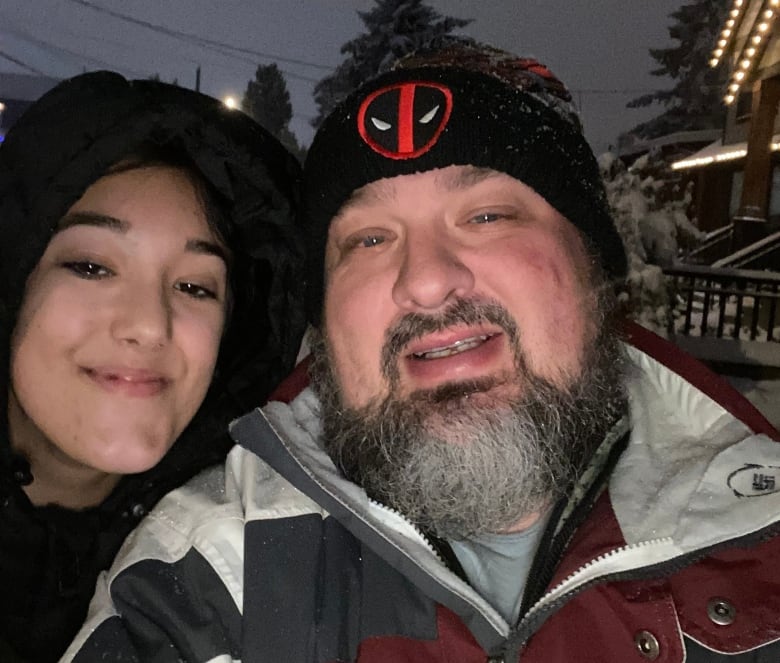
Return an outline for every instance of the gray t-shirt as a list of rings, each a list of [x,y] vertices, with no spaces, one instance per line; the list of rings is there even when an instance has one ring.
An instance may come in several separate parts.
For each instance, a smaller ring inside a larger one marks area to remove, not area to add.
[[[485,534],[466,540],[448,541],[473,587],[512,625],[517,621],[523,592],[529,571],[549,516],[549,511],[531,526],[520,532],[505,534]]]

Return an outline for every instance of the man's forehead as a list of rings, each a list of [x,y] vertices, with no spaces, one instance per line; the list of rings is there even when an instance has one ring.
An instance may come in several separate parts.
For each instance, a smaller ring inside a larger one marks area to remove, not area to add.
[[[342,216],[351,208],[364,205],[377,204],[390,204],[397,200],[399,182],[404,179],[423,177],[432,177],[436,185],[446,192],[466,188],[493,177],[507,177],[503,173],[487,168],[482,168],[469,165],[456,165],[419,173],[403,175],[389,178],[383,178],[367,184],[353,192],[340,209],[335,218]]]

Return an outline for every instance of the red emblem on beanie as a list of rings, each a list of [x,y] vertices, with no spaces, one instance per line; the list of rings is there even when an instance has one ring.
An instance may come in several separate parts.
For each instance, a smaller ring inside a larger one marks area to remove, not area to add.
[[[378,89],[361,102],[357,118],[358,130],[363,140],[376,152],[391,159],[406,159],[415,158],[427,152],[435,144],[448,122],[452,109],[452,93],[446,86],[431,82],[405,82]]]

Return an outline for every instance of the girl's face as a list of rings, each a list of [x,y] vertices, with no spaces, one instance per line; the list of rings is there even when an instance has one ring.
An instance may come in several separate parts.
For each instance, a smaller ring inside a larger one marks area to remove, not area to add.
[[[96,470],[97,476],[137,473],[154,466],[164,456],[200,407],[212,378],[224,325],[227,291],[226,251],[209,228],[203,207],[190,180],[179,170],[168,167],[147,167],[105,176],[94,183],[67,212],[29,279],[11,343],[10,430],[14,447],[29,457],[35,474],[36,460],[44,453],[49,464],[53,455],[67,469]]]

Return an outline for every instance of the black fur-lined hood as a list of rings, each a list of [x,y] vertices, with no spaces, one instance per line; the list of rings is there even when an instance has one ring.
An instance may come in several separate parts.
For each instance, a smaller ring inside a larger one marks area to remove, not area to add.
[[[229,419],[262,402],[293,365],[304,326],[300,278],[301,254],[296,224],[299,165],[277,141],[251,119],[209,97],[175,86],[151,80],[128,81],[111,72],[96,72],[75,77],[56,87],[31,107],[10,131],[0,150],[0,324],[2,363],[0,378],[0,397],[5,424],[9,340],[23,295],[26,279],[37,263],[63,214],[108,168],[143,143],[169,147],[186,155],[228,203],[230,211],[223,233],[236,258],[231,281],[235,301],[218,362],[215,384],[191,428],[224,429]],[[6,424],[2,428],[3,446],[7,446]]]
[[[0,540],[0,578],[5,589],[0,600],[0,658],[7,659],[4,641],[12,644],[28,662],[56,660],[84,619],[97,574],[110,563],[126,535],[159,498],[206,467],[221,460],[231,444],[226,430],[229,421],[261,402],[293,366],[304,327],[301,274],[302,254],[297,226],[300,167],[293,157],[269,134],[244,114],[225,108],[219,101],[175,86],[149,80],[129,81],[111,72],[97,72],[79,76],[62,83],[34,104],[15,124],[0,147]],[[33,508],[20,486],[30,479],[27,463],[10,451],[7,418],[10,340],[28,277],[43,254],[60,218],[108,168],[135,151],[150,146],[172,151],[195,165],[229,209],[219,227],[232,253],[230,281],[233,301],[212,387],[193,421],[159,464],[143,474],[126,476],[103,504],[80,512],[54,506]]]

